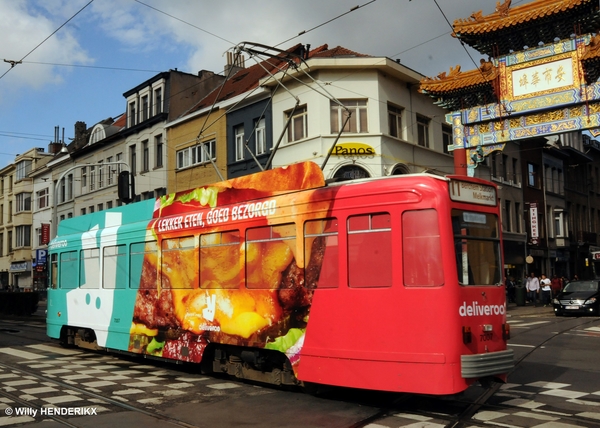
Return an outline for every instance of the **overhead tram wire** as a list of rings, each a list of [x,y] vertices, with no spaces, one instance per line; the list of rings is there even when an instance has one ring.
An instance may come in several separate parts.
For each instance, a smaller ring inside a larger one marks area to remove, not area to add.
[[[60,26],[52,33],[48,36],[18,61],[14,62],[17,64],[20,63],[38,48],[55,34],[80,13],[91,4],[95,0],[91,0]],[[14,65],[1,75],[0,76],[0,80],[9,72],[14,68]]]
[[[128,71],[139,72],[158,73],[162,72],[161,70],[139,69],[116,67],[95,66],[76,64],[52,63],[45,62],[27,61],[23,61],[23,63],[29,64],[44,65],[57,66],[79,68],[83,68],[98,69],[116,71]]]
[[[318,25],[307,30],[304,30],[294,36],[273,46],[275,47],[279,46],[292,40],[298,37],[314,30],[330,23],[342,17],[368,5],[375,2],[377,0],[372,0],[362,5],[355,6],[348,11],[341,14]]]
[[[188,22],[184,20],[174,16],[154,7],[147,4],[139,0],[134,0],[134,1],[155,11],[165,15],[171,18],[190,26],[210,35],[228,43],[234,46],[237,44],[228,40],[218,35],[204,29]]]

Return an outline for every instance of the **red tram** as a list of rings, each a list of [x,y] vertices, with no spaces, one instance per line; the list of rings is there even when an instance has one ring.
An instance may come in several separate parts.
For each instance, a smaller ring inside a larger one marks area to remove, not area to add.
[[[63,221],[57,237],[50,246],[53,285],[49,291],[48,334],[68,344],[132,352],[158,358],[197,362],[207,371],[225,372],[241,378],[280,384],[313,383],[365,389],[432,394],[454,394],[485,378],[504,380],[513,367],[513,352],[506,349],[510,331],[507,324],[498,200],[495,185],[476,178],[419,174],[352,181],[326,185],[316,164],[306,163],[235,179],[158,199],[147,219],[142,218],[149,204],[137,204]],[[93,314],[94,303],[100,314]]]

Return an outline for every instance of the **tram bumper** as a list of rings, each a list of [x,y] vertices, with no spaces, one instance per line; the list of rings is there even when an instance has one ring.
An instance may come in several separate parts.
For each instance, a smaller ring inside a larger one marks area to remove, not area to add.
[[[461,355],[461,375],[465,379],[504,375],[508,374],[514,367],[514,354],[513,350],[506,350],[502,351],[481,354],[465,355]]]

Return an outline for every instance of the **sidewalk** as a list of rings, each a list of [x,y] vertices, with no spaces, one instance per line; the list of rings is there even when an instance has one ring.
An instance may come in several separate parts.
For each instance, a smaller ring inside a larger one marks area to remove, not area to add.
[[[555,313],[552,305],[545,307],[540,303],[537,304],[537,307],[530,303],[523,306],[519,306],[515,303],[507,303],[507,317],[516,316],[529,316],[533,317],[540,316],[551,316]]]

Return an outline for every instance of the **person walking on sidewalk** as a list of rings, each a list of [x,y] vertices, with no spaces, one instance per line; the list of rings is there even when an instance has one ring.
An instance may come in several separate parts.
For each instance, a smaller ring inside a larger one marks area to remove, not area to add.
[[[551,290],[551,282],[549,278],[548,279],[544,273],[543,275],[542,273],[540,282],[541,292],[541,303],[542,303],[544,307],[546,307],[550,305]]]
[[[562,291],[563,285],[562,279],[560,278],[555,274],[554,274],[551,280],[552,296],[552,298],[556,298],[557,295]]]
[[[534,272],[532,271],[527,279],[526,285],[527,295],[528,300],[536,306],[537,304],[537,297],[539,293],[540,287],[539,281]]]

